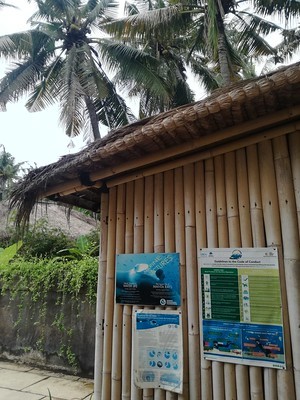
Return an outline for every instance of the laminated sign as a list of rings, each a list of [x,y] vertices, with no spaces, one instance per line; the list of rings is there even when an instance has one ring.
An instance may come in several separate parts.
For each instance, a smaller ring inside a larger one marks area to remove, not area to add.
[[[144,305],[176,306],[180,305],[180,282],[179,257],[179,253],[145,253],[141,254],[121,254],[117,255],[116,266],[116,303],[123,304]]]
[[[285,368],[284,339],[278,256],[276,248],[267,248],[211,249],[201,249],[200,253],[203,327],[203,351],[205,359],[231,362],[241,364],[275,368],[281,369]]]
[[[133,316],[133,375],[135,385],[140,388],[158,388],[182,394],[183,366],[182,333],[181,312],[173,310],[144,310],[140,309],[134,311]]]

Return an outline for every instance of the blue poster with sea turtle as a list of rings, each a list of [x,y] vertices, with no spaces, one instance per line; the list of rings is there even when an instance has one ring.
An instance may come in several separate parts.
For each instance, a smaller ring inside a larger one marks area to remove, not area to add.
[[[180,306],[180,266],[178,253],[142,253],[140,254],[121,254],[117,255],[116,264],[116,303],[122,304],[145,305],[176,306]]]

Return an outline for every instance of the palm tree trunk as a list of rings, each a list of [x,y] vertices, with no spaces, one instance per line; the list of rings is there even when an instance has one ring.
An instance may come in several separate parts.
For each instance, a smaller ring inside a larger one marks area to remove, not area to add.
[[[225,86],[231,83],[232,83],[231,78],[230,66],[229,63],[227,53],[226,39],[225,36],[224,23],[220,10],[218,10],[217,18],[218,36],[218,61],[222,78],[222,86]]]
[[[85,99],[86,106],[88,111],[91,123],[93,135],[94,140],[100,139],[101,137],[99,128],[99,124],[95,108],[93,103],[90,97],[86,96]]]

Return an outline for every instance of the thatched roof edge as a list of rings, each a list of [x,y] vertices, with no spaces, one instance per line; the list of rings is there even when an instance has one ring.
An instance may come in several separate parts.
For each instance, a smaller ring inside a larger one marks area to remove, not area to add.
[[[83,171],[88,170],[93,163],[118,154],[120,148],[130,149],[137,144],[142,147],[144,138],[155,138],[161,131],[170,132],[174,130],[176,135],[176,129],[185,124],[191,123],[196,120],[200,120],[212,115],[216,115],[225,109],[230,107],[234,104],[241,104],[247,101],[254,101],[265,93],[274,89],[284,87],[287,83],[300,82],[300,62],[271,72],[267,75],[248,80],[217,90],[211,95],[202,100],[170,110],[166,112],[117,129],[111,132],[105,137],[90,144],[78,153],[61,157],[57,162],[41,167],[29,172],[13,191],[11,198],[10,206],[17,209],[16,221],[18,225],[23,226],[28,220],[32,209],[37,200],[46,192],[48,187],[54,185],[56,177],[67,175],[79,168]]]

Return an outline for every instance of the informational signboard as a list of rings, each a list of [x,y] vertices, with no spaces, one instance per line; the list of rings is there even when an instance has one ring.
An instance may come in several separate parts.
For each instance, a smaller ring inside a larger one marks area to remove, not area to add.
[[[121,254],[117,255],[116,268],[116,303],[123,304],[146,305],[176,306],[180,305],[180,282],[179,253],[144,253],[142,254]]]
[[[203,329],[203,352],[206,359],[230,362],[241,364],[271,367],[281,369],[285,368],[284,340],[278,257],[277,248],[265,248],[217,249],[200,249]]]
[[[181,312],[173,310],[143,310],[139,309],[134,311],[133,318],[133,373],[135,385],[140,388],[159,388],[178,393],[182,393],[183,369],[182,330]]]

